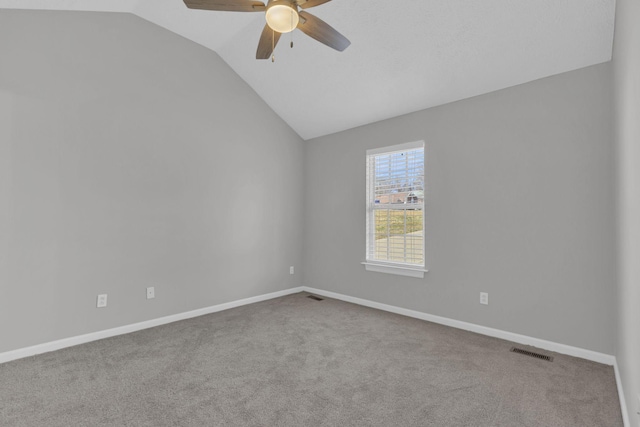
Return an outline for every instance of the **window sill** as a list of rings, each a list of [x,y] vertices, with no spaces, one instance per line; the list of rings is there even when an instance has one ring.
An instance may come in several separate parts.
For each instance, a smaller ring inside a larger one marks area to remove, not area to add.
[[[362,262],[362,263],[367,271],[378,272],[382,273],[399,275],[417,278],[424,278],[424,273],[429,271],[422,267],[409,266],[394,264],[386,264],[370,262]]]

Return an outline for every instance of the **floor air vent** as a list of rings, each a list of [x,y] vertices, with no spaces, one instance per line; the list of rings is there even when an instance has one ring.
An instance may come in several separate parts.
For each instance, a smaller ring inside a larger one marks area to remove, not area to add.
[[[553,357],[533,352],[522,349],[516,347],[512,347],[510,351],[516,353],[544,360],[551,362],[553,361]]]
[[[324,299],[314,295],[309,295],[309,296],[306,297],[317,301],[321,301]]]

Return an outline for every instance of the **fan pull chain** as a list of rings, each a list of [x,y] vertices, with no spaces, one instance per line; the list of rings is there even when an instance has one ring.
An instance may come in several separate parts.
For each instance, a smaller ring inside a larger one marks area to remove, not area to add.
[[[275,62],[275,56],[274,52],[275,46],[275,30],[272,30],[272,63]]]
[[[291,31],[290,34],[291,37],[290,48],[293,48],[293,31]],[[293,12],[292,10],[290,17],[291,15],[291,26],[293,29]]]

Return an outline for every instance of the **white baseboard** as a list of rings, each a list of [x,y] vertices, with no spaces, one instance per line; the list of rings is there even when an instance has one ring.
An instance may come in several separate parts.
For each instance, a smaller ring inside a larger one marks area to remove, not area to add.
[[[475,324],[447,318],[417,311],[355,297],[303,286],[303,291],[347,302],[419,319],[492,337],[540,348],[558,353],[581,358],[608,365],[612,365],[616,378],[616,383],[624,427],[631,427],[623,388],[617,361],[615,356],[555,342],[540,339]]]
[[[483,326],[439,316],[372,301],[314,288],[303,286],[303,291],[360,305],[411,317],[481,334],[543,349],[600,363],[613,366],[622,415],[624,427],[631,427],[629,420],[626,403],[619,371],[615,356],[567,345]]]
[[[610,365],[615,365],[615,356],[567,345],[496,329],[448,318],[394,306],[323,290],[302,286],[304,291],[352,303],[398,314],[477,333],[543,349],[600,363]]]
[[[627,409],[618,366],[615,356],[527,336],[417,311],[407,309],[328,291],[313,288],[302,286],[234,301],[204,308],[123,326],[55,341],[6,352],[0,354],[0,363],[6,362],[111,337],[217,312],[304,291],[360,305],[432,322],[485,335],[536,347],[555,352],[613,366],[617,385],[624,426],[630,427]]]
[[[271,299],[291,294],[298,293],[303,291],[303,287],[297,287],[271,293],[225,303],[191,311],[109,329],[54,341],[11,351],[0,353],[0,363],[3,363],[22,358],[53,351],[89,342],[137,331],[191,318],[226,310],[241,306]]]
[[[618,365],[616,359],[614,362],[614,369],[617,386],[617,389],[620,402],[620,406],[621,408],[624,427],[631,427],[628,410],[627,411],[626,400],[624,394],[624,390],[622,386],[622,383]]]
[[[119,335],[208,314],[304,291],[360,305],[428,321],[514,342],[589,360],[600,363],[616,366],[616,360],[614,356],[554,342],[452,319],[381,303],[305,286],[301,286],[271,293],[229,302],[191,311],[114,328],[63,339],[6,352],[0,354],[0,363],[18,359]]]
[[[527,336],[452,319],[381,303],[314,288],[303,286],[302,290],[307,292],[356,304],[423,320],[506,340],[555,352],[613,366],[624,426],[630,427],[627,409],[616,357],[611,355]]]

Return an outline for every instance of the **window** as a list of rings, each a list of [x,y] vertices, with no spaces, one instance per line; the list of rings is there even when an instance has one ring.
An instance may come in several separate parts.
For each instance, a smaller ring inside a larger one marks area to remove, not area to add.
[[[366,168],[367,179],[366,246],[366,259],[364,263],[367,270],[418,277],[423,277],[425,272],[424,247],[424,143],[420,141],[367,151]]]

